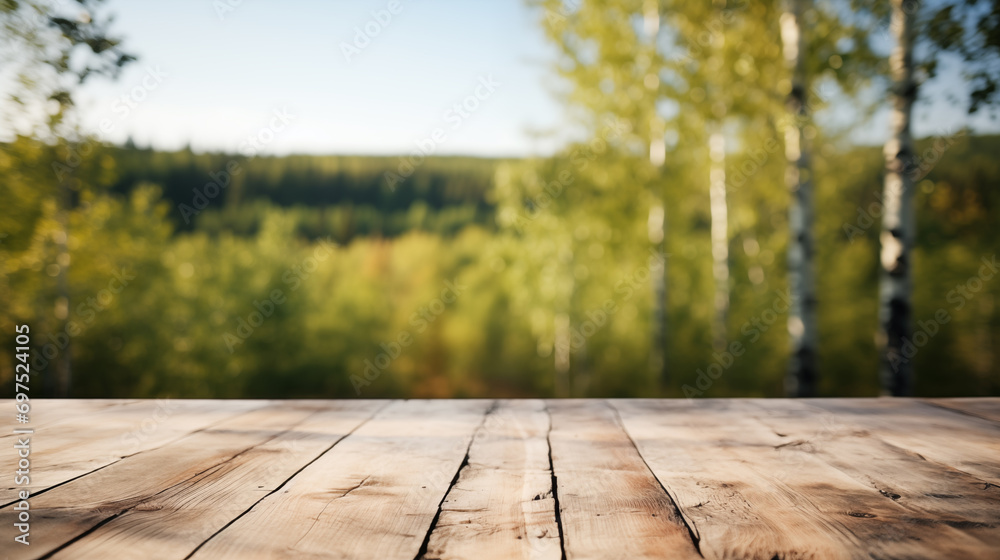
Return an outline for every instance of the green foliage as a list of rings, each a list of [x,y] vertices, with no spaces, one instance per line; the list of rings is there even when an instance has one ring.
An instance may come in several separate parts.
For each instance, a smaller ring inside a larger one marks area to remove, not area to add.
[[[429,157],[400,185],[386,179],[403,161],[392,157],[328,156],[252,157],[171,152],[22,136],[0,147],[0,333],[26,322],[33,332],[32,370],[43,394],[53,394],[54,364],[65,354],[73,357],[72,397],[515,397],[554,395],[557,324],[566,317],[571,334],[570,391],[573,396],[682,396],[711,370],[720,371],[703,396],[781,396],[788,348],[785,308],[788,198],[780,118],[786,85],[777,33],[778,3],[544,2],[545,30],[561,49],[560,67],[587,135],[550,158],[522,160]],[[915,353],[918,395],[1000,394],[996,308],[1000,278],[989,275],[997,246],[1000,137],[955,136],[918,141],[918,246],[915,252],[915,317],[927,336]],[[845,146],[834,131],[808,127],[816,192],[816,263],[819,300],[821,391],[825,395],[874,396],[878,391],[876,347],[878,250],[884,158],[878,148]],[[727,333],[739,356],[712,352],[713,291],[706,123],[726,117],[731,296]],[[809,72],[849,93],[873,79],[877,60],[860,43],[865,29],[818,8],[806,21],[817,31]],[[654,203],[666,207],[668,384],[651,369],[653,306],[647,215]],[[650,5],[670,30],[660,38],[685,56],[667,57],[641,30]],[[191,217],[182,212],[233,161],[242,167]],[[663,166],[650,164],[649,139],[673,134]],[[0,347],[0,383],[14,383],[10,345]],[[68,278],[68,295],[58,287],[60,277]]]
[[[49,0],[0,1],[0,53],[5,61],[6,79],[13,82],[9,98],[21,112],[16,117],[4,114],[4,120],[14,121],[14,129],[21,130],[27,121],[28,129],[21,132],[39,133],[40,122],[30,122],[39,115],[44,115],[46,131],[40,134],[50,137],[65,137],[71,134],[72,122],[66,127],[66,120],[72,121],[70,113],[74,106],[74,95],[78,86],[93,76],[116,77],[125,66],[137,59],[124,51],[118,38],[111,34],[109,27],[113,18],[102,13],[103,0],[78,0],[71,4]],[[44,104],[53,100],[58,108],[54,111]]]
[[[580,326],[612,300],[616,309],[587,339],[585,353],[574,358],[574,395],[675,395],[713,363],[709,333],[712,288],[707,198],[667,188],[668,203],[676,209],[668,242],[670,354],[676,381],[662,388],[648,370],[650,289],[645,273],[643,209],[625,187],[639,181],[632,158],[609,145],[601,151],[583,143],[552,159],[504,163],[497,171],[495,202],[500,230],[467,222],[448,236],[412,228],[392,239],[357,235],[348,242],[303,231],[305,207],[282,207],[261,201],[243,206],[256,215],[251,230],[201,220],[193,231],[177,230],[157,187],[139,184],[124,194],[106,190],[115,175],[103,164],[114,149],[96,149],[79,167],[80,186],[70,218],[71,319],[80,325],[71,339],[75,396],[355,397],[358,377],[405,333],[413,339],[360,390],[360,396],[545,396],[553,393],[553,316],[566,310]],[[998,326],[993,302],[1000,293],[1000,278],[983,282],[983,287],[958,310],[948,293],[977,274],[984,258],[994,254],[1000,219],[993,185],[1000,173],[995,157],[1000,138],[957,136],[918,143],[924,161],[918,201],[920,224],[916,318],[925,321],[944,308],[952,319],[916,355],[918,392],[922,394],[997,394],[998,367],[992,352]],[[874,340],[881,155],[877,148],[817,149],[817,237],[824,394],[871,396],[877,392]],[[773,154],[739,185],[731,185],[733,302],[729,335],[747,348],[705,396],[780,396],[786,338],[781,315],[768,330],[755,333],[754,319],[765,318],[784,286],[785,202],[780,188],[781,158]],[[3,228],[3,330],[23,321],[31,325],[38,359],[48,345],[58,348],[63,330],[54,315],[54,209],[50,194],[37,187],[52,183],[51,167],[60,150],[22,138],[0,151],[5,205],[0,217]],[[282,302],[244,339],[237,330],[278,289]],[[690,180],[683,167],[668,167],[663,175],[679,186]],[[462,291],[451,303],[441,298],[450,281]],[[10,349],[5,348],[3,382],[12,382]],[[738,167],[767,134],[732,159]],[[129,283],[117,293],[101,295],[124,276]],[[51,374],[50,359],[38,362],[42,378]],[[230,354],[227,333],[239,338]],[[563,216],[575,226],[564,235]]]
[[[435,157],[417,165],[411,175],[398,184],[386,178],[406,162],[405,158],[350,156],[256,156],[250,159],[242,155],[217,153],[195,154],[188,150],[165,152],[115,146],[108,153],[116,163],[117,178],[111,187],[114,192],[125,193],[138,181],[159,184],[171,206],[171,216],[184,229],[198,228],[218,229],[226,226],[242,233],[253,233],[260,225],[261,208],[273,204],[287,207],[300,206],[295,210],[304,232],[316,237],[331,235],[344,242],[355,236],[380,234],[392,237],[414,227],[440,233],[454,233],[458,226],[468,223],[491,224],[491,208],[487,198],[497,160],[468,157]],[[180,206],[195,207],[194,200],[211,182],[226,183],[194,220],[186,217]],[[235,162],[240,170],[230,175],[226,169]]]

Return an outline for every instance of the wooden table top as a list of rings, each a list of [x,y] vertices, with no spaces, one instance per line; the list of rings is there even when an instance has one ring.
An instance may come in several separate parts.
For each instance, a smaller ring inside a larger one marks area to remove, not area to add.
[[[12,428],[34,430],[31,434],[4,433],[0,463],[3,474],[0,556],[7,558],[127,559],[304,558],[440,559],[720,558],[1000,558],[1000,398],[961,399],[504,400],[376,401],[32,400],[29,422]],[[30,484],[14,485],[18,439],[30,438]],[[17,543],[18,491],[29,489],[29,546]]]

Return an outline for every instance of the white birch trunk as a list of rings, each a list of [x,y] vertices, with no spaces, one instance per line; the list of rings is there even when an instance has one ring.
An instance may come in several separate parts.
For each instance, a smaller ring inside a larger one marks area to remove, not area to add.
[[[729,274],[728,206],[727,202],[725,160],[725,140],[720,123],[717,131],[709,137],[710,159],[710,205],[711,227],[711,247],[713,262],[713,276],[715,285],[714,304],[714,316],[712,329],[714,350],[722,352],[728,343],[727,322],[730,303]]]
[[[659,376],[661,384],[665,387],[669,380],[669,372],[666,359],[667,331],[666,311],[667,303],[666,278],[665,233],[665,208],[659,204],[655,204],[650,207],[647,225],[648,231],[648,236],[653,252],[653,258],[649,259],[650,280],[653,302],[651,325],[651,340],[650,367],[653,373]]]
[[[914,79],[913,50],[914,21],[919,5],[915,0],[892,0],[891,30],[896,42],[890,57],[890,67],[893,84],[891,94],[891,136],[885,145],[886,173],[883,196],[884,209],[881,232],[879,317],[880,327],[878,338],[881,354],[880,380],[883,395],[903,396],[911,394],[913,385],[912,364],[909,358],[903,354],[903,346],[911,331],[912,253],[915,235],[915,220],[913,204],[913,179],[909,172],[912,167],[914,150],[910,127],[912,111],[918,88]]]
[[[791,303],[789,307],[787,323],[790,343],[790,354],[785,386],[787,395],[797,397],[816,396],[818,379],[816,353],[817,333],[813,254],[813,191],[808,148],[805,144],[803,132],[809,118],[806,96],[808,91],[804,51],[805,42],[801,26],[806,0],[789,0],[780,19],[781,34],[786,68],[791,72],[791,87],[786,101],[788,116],[785,128],[786,186],[791,196],[789,205],[788,278]]]
[[[652,305],[650,352],[650,368],[653,374],[658,376],[662,387],[666,387],[669,382],[669,370],[667,358],[667,276],[665,246],[666,234],[666,216],[661,195],[653,184],[651,197],[654,201],[650,206],[647,223],[647,232],[653,255],[649,262]],[[655,111],[651,118],[649,152],[650,164],[657,169],[661,168],[665,162],[666,148],[662,121],[656,116]],[[650,42],[650,49],[654,55],[657,48],[657,39],[660,28],[659,4],[657,0],[645,0],[644,5],[644,28]],[[647,89],[653,90],[654,98],[659,85],[659,76],[651,73],[645,82]]]
[[[68,319],[70,306],[68,278],[68,271],[70,264],[70,256],[68,248],[69,218],[69,211],[72,196],[69,185],[65,179],[60,181],[57,214],[57,220],[60,229],[56,234],[55,240],[57,249],[56,263],[60,268],[57,276],[56,297],[54,308],[54,314],[57,320],[56,324],[65,332]],[[72,382],[72,339],[67,334],[67,341],[65,346],[59,350],[59,355],[54,362],[55,370],[55,396],[65,398],[70,394]]]

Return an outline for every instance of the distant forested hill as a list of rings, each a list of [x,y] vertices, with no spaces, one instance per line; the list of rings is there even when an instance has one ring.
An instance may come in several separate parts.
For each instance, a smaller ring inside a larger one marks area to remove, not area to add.
[[[500,160],[470,157],[429,157],[413,166],[411,174],[403,179],[408,163],[405,157],[373,156],[316,156],[306,155],[245,157],[241,155],[218,153],[197,154],[187,150],[168,152],[115,146],[110,152],[116,163],[117,178],[112,190],[123,193],[142,183],[157,184],[172,206],[171,215],[182,230],[194,228],[213,230],[225,228],[241,233],[253,234],[265,207],[275,205],[287,208],[299,220],[301,233],[313,237],[330,234],[343,240],[359,235],[375,234],[393,236],[411,229],[422,229],[447,234],[469,223],[492,224],[492,206],[488,201],[494,170]],[[194,206],[193,201],[215,176],[219,182],[231,181],[195,219],[185,216],[181,205]],[[239,164],[240,172],[229,177],[226,171],[234,162]],[[400,181],[393,186],[386,173],[395,173]]]
[[[240,159],[230,155],[163,152],[102,146],[77,166],[76,199],[69,216],[72,263],[69,316],[86,328],[73,339],[74,397],[535,397],[555,394],[553,312],[563,309],[584,321],[613,300],[620,310],[586,339],[586,351],[576,358],[574,396],[682,396],[716,360],[711,333],[714,285],[707,168],[667,159],[663,174],[668,217],[670,359],[673,378],[666,384],[649,367],[652,291],[639,274],[647,270],[648,235],[642,201],[629,198],[624,167],[645,165],[641,155],[620,154],[592,160],[561,193],[567,237],[537,233],[558,216],[504,191],[513,176],[550,186],[573,163],[571,147],[557,162],[511,162],[499,173],[500,160],[431,157],[394,193],[382,176],[399,165],[396,158],[299,156]],[[914,255],[914,359],[918,396],[1000,395],[1000,275],[995,274],[1000,222],[1000,136],[959,136],[918,141],[915,204],[919,224]],[[818,139],[813,165],[816,186],[815,246],[822,395],[871,396],[878,395],[877,308],[884,157],[879,146],[837,150]],[[788,343],[783,317],[767,322],[787,284],[787,205],[783,158],[765,156],[762,166],[731,191],[729,257],[733,282],[727,335],[747,349],[702,396],[782,396]],[[0,146],[0,254],[7,269],[1,285],[9,326],[54,306],[57,271],[56,221],[51,218],[52,166],[66,161],[62,151],[28,139]],[[187,225],[177,211],[234,159],[246,168]],[[32,371],[53,380],[50,356],[67,336],[49,311],[31,328],[42,345]],[[119,274],[135,277],[106,307],[88,308]],[[494,215],[514,210],[527,220],[523,229],[496,226]],[[379,358],[403,332],[416,340],[395,359]],[[588,199],[587,186],[601,175],[619,177]],[[734,152],[728,174],[737,178],[749,156]],[[566,301],[553,298],[568,277],[575,297]],[[460,286],[461,297],[438,300],[448,286]],[[268,319],[251,330],[252,314],[268,310]],[[391,361],[371,379],[374,360]],[[1,382],[14,389],[11,368]],[[0,348],[0,364],[15,361]],[[279,289],[281,303],[264,301]]]
[[[375,235],[393,237],[413,229],[451,235],[470,223],[493,227],[493,205],[490,198],[495,167],[504,160],[472,157],[430,157],[415,166],[411,175],[391,189],[385,174],[397,172],[406,159],[394,156],[319,156],[307,155],[247,157],[221,153],[196,154],[188,150],[166,152],[128,147],[110,147],[109,152],[116,162],[117,177],[112,190],[124,194],[143,182],[158,185],[171,205],[171,216],[181,231],[197,228],[211,232],[225,230],[247,235],[255,234],[268,208],[283,207],[295,218],[300,235],[312,238],[330,235],[343,243],[357,236]],[[1000,203],[996,169],[1000,152],[1000,136],[958,136],[918,140],[919,164],[925,168],[914,170],[919,176],[948,184],[959,205],[973,201],[980,211],[994,212]],[[853,185],[846,184],[842,175],[839,190],[845,202],[865,206],[876,200],[882,176],[880,147],[857,147],[839,157],[851,162]],[[192,205],[195,193],[227,169],[229,162],[238,162],[243,172],[231,178],[231,182],[195,219],[185,220],[179,205]],[[939,236],[978,234],[962,226],[965,222],[934,215],[935,207],[922,210],[921,236],[932,242]],[[735,154],[733,164],[742,160]]]

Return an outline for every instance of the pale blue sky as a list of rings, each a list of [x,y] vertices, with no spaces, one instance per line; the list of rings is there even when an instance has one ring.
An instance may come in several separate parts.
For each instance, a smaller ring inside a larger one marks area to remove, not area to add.
[[[248,135],[255,135],[268,126],[274,110],[286,109],[295,118],[261,149],[265,152],[393,154],[410,151],[437,128],[445,130],[447,139],[434,144],[436,154],[517,155],[549,153],[569,136],[566,111],[551,92],[557,83],[549,70],[556,53],[544,38],[536,14],[520,0],[398,0],[401,7],[363,49],[346,61],[341,43],[353,43],[358,29],[373,22],[372,11],[387,10],[389,0],[320,1],[316,0],[229,0],[236,7],[220,16],[216,9],[228,0],[177,0],[166,2],[109,0],[106,8],[117,16],[114,28],[140,58],[117,82],[94,82],[81,97],[85,129],[96,132],[105,124],[104,139],[120,143],[130,134],[139,144],[174,150],[188,143],[196,150],[238,150]],[[966,122],[962,111],[940,102],[917,110],[917,136],[948,133]],[[500,83],[491,94],[480,87],[481,98],[468,103],[477,107],[457,122],[448,109],[476,93],[481,77]],[[882,142],[887,125],[883,113],[856,134],[858,141]],[[144,98],[128,110],[116,100],[132,91]],[[996,131],[999,127],[980,117],[978,129]],[[556,133],[539,137],[538,130]]]
[[[374,18],[370,12],[387,9],[388,0],[322,2],[303,0],[276,2],[245,0],[219,20],[212,0],[176,0],[164,3],[110,0],[106,8],[117,16],[114,27],[140,59],[117,82],[89,85],[83,101],[88,129],[97,130],[102,119],[109,119],[114,127],[104,138],[120,142],[130,134],[141,144],[173,149],[190,142],[194,149],[236,149],[248,134],[255,134],[266,125],[273,109],[286,108],[296,119],[269,144],[265,151],[329,153],[397,153],[412,150],[414,142],[428,137],[435,128],[446,128],[448,139],[437,146],[437,153],[518,154],[550,151],[553,141],[543,142],[528,132],[533,129],[557,129],[564,112],[546,84],[552,54],[532,13],[519,1],[399,1],[401,9],[361,52],[346,60],[340,43],[353,43],[357,27],[363,28]],[[474,93],[481,78],[490,77],[500,85],[454,130],[454,122],[446,120],[445,111]],[[115,99],[141,85],[150,67],[167,74],[128,115],[113,106]]]

